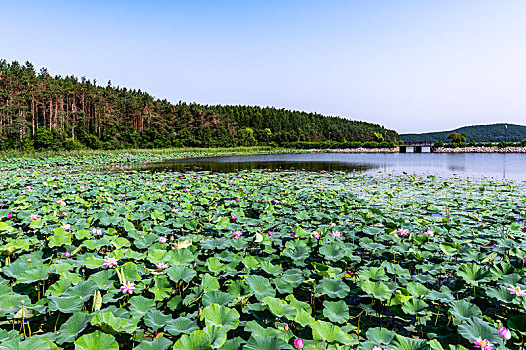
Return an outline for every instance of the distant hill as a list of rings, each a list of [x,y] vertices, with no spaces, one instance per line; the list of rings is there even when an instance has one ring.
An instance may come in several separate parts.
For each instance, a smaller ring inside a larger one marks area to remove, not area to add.
[[[498,123],[500,124],[464,126],[450,131],[444,131],[414,134],[400,134],[400,139],[406,142],[438,142],[436,141],[448,142],[447,137],[454,132],[466,135],[468,142],[472,141],[479,142],[498,142],[505,141],[505,123]],[[526,139],[526,126],[513,124],[508,124],[507,137],[507,142],[519,142]]]

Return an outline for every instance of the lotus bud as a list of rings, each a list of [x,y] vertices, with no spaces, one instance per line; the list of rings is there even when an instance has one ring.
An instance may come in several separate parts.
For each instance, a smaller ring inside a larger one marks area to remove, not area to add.
[[[509,329],[504,327],[501,327],[498,331],[498,335],[502,338],[506,340],[509,340],[511,337],[511,333]]]
[[[303,340],[300,338],[296,338],[294,342],[294,347],[297,349],[302,349],[304,344],[303,345]]]

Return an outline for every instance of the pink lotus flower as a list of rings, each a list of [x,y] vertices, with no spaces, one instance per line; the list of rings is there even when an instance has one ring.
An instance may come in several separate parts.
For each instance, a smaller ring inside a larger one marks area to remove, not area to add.
[[[498,331],[498,335],[502,338],[506,340],[512,339],[511,338],[511,333],[509,329],[504,327],[501,327]]]
[[[67,231],[68,230],[70,230],[71,226],[70,224],[65,224],[59,227],[61,227],[61,228]]]
[[[102,235],[102,229],[97,229],[93,228],[91,231],[92,234],[98,235]]]
[[[472,244],[468,242],[467,245],[468,246],[471,248],[473,248],[473,244]]]
[[[434,236],[434,232],[430,230],[428,230],[424,232],[424,235],[428,235],[428,236],[432,237]]]
[[[180,211],[178,209],[174,208],[172,208],[171,211],[173,213],[177,213]]]
[[[107,266],[105,267],[111,268],[113,266],[117,266],[117,259],[113,257],[109,257],[111,258],[104,259],[104,264]]]
[[[167,240],[167,238],[165,237],[159,237],[158,241],[161,243],[165,243]]]
[[[128,294],[132,294],[136,287],[135,287],[134,283],[124,283],[120,288],[122,291],[123,289],[123,294],[130,293]]]
[[[165,264],[162,262],[158,263],[160,264],[156,264],[157,269],[165,269],[169,267],[169,265]]]
[[[510,294],[515,294],[520,297],[526,295],[526,291],[521,290],[518,284],[515,288],[512,284],[510,284],[511,288],[507,288],[508,291],[510,291]]]
[[[39,218],[39,215],[35,214],[33,214],[30,216],[31,220],[35,220]]]
[[[269,231],[267,232],[268,236],[272,236],[273,234],[273,232],[271,231]]]
[[[523,258],[523,263],[526,263],[526,257]]]
[[[338,231],[334,231],[330,233],[330,235],[336,238],[341,238],[342,236],[340,232]]]
[[[321,235],[320,233],[315,231],[315,232],[312,233],[312,237],[316,239],[320,239]]]
[[[234,239],[238,239],[242,236],[242,232],[240,231],[235,231],[234,234]]]
[[[65,201],[61,199],[57,201],[57,204],[60,206],[66,205]]]
[[[71,253],[69,252],[65,252],[64,256],[65,254],[65,257],[70,257],[71,255]]]
[[[494,350],[493,345],[495,345],[491,343],[486,339],[483,340],[479,337],[477,340],[473,341],[474,345],[475,348],[479,348],[482,350]]]
[[[370,350],[381,350],[383,349],[379,346],[375,346]]]
[[[398,234],[402,235],[406,235],[409,234],[409,230],[408,229],[404,229],[400,228],[398,231]]]
[[[302,339],[300,338],[296,338],[294,342],[294,347],[297,349],[302,349],[304,345],[304,343]]]
[[[68,213],[66,212],[62,212],[62,216],[67,216]]]
[[[12,214],[7,214],[7,217],[8,219],[12,217]]]

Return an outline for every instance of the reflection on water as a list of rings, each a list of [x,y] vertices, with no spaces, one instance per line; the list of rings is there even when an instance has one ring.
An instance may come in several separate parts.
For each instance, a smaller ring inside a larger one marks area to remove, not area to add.
[[[314,172],[325,171],[365,171],[379,168],[380,165],[357,163],[329,162],[311,161],[220,161],[213,158],[201,158],[203,159],[180,160],[151,163],[133,168],[135,170],[159,172],[168,171],[184,172],[189,171],[235,172],[243,170],[272,170],[276,171],[293,170],[316,171]]]
[[[418,153],[400,154],[360,154],[338,153],[308,153],[306,154],[280,154],[216,157],[166,161],[139,165],[135,164],[127,165],[125,169],[112,169],[118,171],[127,169],[145,171],[177,171],[181,172],[190,171],[233,172],[243,170],[261,169],[276,170],[335,171],[356,171],[386,173],[404,173],[433,174],[444,176],[460,175],[474,177],[491,177],[499,179],[510,179],[522,181],[526,181],[526,154],[471,153],[461,154]]]

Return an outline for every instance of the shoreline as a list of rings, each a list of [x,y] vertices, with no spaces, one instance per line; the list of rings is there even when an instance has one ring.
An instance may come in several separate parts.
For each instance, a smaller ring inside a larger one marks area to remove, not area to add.
[[[454,148],[440,147],[435,149],[430,153],[526,153],[526,147],[512,146],[502,148],[495,146],[490,147],[480,146],[474,146],[472,147],[462,147]],[[367,153],[374,154],[383,153],[387,154],[388,153],[392,154],[399,153],[399,146],[394,148],[366,148],[344,149],[305,149],[304,151],[308,152],[329,153]],[[408,153],[412,155],[412,152]]]
[[[502,148],[495,146],[490,147],[482,146],[470,146],[472,147],[450,148],[444,147],[440,147],[434,150],[433,149],[433,153],[526,153],[526,147],[516,146],[510,146]]]

